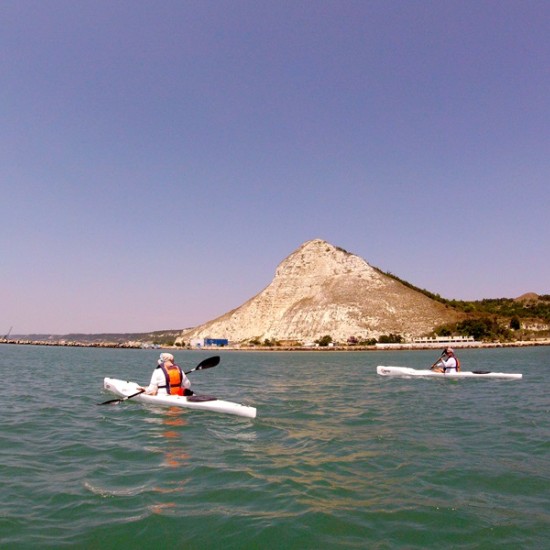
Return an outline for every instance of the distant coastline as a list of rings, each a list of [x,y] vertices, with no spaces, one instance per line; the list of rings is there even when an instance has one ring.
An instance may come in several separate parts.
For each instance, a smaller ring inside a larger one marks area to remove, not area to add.
[[[5,339],[0,340],[0,344],[13,345],[29,345],[53,347],[81,347],[127,349],[166,349],[184,351],[207,351],[212,352],[217,351],[276,352],[298,352],[327,352],[390,351],[413,350],[426,350],[441,349],[445,345],[438,343],[410,343],[378,344],[366,346],[358,345],[343,345],[307,347],[303,346],[212,346],[207,346],[199,348],[172,346],[167,345],[145,346],[138,342],[87,342],[47,340]],[[550,346],[550,339],[541,339],[537,340],[506,342],[475,342],[451,343],[452,347],[457,349],[508,348],[543,346]]]

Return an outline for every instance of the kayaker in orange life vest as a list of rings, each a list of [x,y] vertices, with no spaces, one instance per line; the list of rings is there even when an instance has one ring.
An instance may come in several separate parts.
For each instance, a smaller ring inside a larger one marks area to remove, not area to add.
[[[460,363],[459,359],[455,356],[454,351],[451,347],[446,347],[441,356],[435,364],[431,366],[431,370],[442,373],[455,373],[460,371]]]
[[[168,394],[177,395],[194,395],[190,389],[191,383],[182,370],[178,365],[174,363],[174,358],[172,354],[168,353],[161,353],[158,361],[158,365],[153,372],[148,388],[139,388],[144,390],[146,394],[155,395],[159,394],[162,395]]]

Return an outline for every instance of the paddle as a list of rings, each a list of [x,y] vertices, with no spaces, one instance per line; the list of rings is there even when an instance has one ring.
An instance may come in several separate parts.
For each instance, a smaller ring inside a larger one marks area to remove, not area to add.
[[[436,361],[430,368],[430,370],[433,370],[434,368],[441,359],[445,354],[445,352],[444,350]]]
[[[198,365],[194,368],[189,371],[185,372],[186,375],[192,372],[199,370],[203,370],[208,369],[214,367],[219,364],[220,360],[220,356],[214,356],[204,360]]]
[[[123,398],[112,399],[101,403],[97,403],[97,405],[103,405],[119,403],[132,398],[144,392],[146,390],[144,389],[141,390],[131,395],[127,396]]]
[[[186,375],[192,372],[199,370],[203,370],[208,369],[214,367],[219,364],[220,360],[220,356],[213,356],[202,361],[194,368],[189,371],[185,372]],[[102,405],[110,404],[119,403],[132,398],[142,393],[146,390],[143,389],[133,394],[122,398],[113,399],[97,404]]]

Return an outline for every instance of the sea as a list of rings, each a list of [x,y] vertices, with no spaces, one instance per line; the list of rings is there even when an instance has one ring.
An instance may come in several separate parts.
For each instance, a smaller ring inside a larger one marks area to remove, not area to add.
[[[105,375],[147,384],[157,361],[159,351],[56,347],[2,344],[0,350],[2,420],[0,434],[0,548],[165,549],[550,549],[550,347],[469,349],[458,352],[464,369],[523,373],[523,380],[460,380],[384,378],[376,374],[377,364],[429,368],[439,351],[284,352],[206,351],[175,351],[176,361],[188,371],[210,355],[221,355],[219,366],[189,374],[194,391],[257,407],[257,419],[145,405],[130,400],[114,405],[97,405],[114,397],[102,390]]]

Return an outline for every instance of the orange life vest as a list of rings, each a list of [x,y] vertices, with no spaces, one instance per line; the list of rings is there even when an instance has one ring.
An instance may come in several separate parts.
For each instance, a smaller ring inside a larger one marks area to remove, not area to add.
[[[156,368],[161,368],[165,376],[166,384],[162,386],[159,386],[159,388],[165,388],[168,394],[173,395],[183,395],[183,389],[181,385],[183,380],[183,374],[181,368],[177,365],[173,365],[167,366],[163,363]]]

